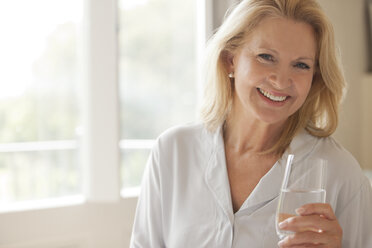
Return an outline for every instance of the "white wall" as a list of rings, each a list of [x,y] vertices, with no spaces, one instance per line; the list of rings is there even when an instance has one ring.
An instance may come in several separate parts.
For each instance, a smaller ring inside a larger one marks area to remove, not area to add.
[[[135,208],[137,202],[136,198],[129,198],[111,203],[87,203],[74,206],[25,211],[9,213],[1,215],[0,230],[0,248],[122,248],[129,247],[129,243]]]
[[[212,5],[213,11],[213,29],[215,29],[219,27],[223,21],[227,10],[232,6],[238,2],[237,0],[225,0],[221,1],[221,0],[218,1],[214,0]]]

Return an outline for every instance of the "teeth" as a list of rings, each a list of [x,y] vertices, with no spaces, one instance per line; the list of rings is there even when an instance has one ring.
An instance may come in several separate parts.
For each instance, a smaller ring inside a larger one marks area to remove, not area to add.
[[[273,101],[280,102],[284,101],[285,99],[286,101],[287,96],[275,96],[270,94],[270,93],[263,90],[259,88],[259,90],[262,94],[268,98]]]

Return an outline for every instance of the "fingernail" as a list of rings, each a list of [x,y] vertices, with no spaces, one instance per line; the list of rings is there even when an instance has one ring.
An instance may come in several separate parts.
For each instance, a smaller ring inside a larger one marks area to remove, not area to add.
[[[283,228],[287,226],[287,222],[285,221],[281,221],[283,222],[280,222],[278,226],[280,227],[278,228]]]
[[[304,213],[305,213],[305,209],[303,208],[299,208],[295,210],[298,215],[300,215]]]

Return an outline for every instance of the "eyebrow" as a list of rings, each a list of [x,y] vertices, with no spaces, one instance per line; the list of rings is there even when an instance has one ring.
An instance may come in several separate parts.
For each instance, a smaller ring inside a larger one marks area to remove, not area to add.
[[[300,57],[295,60],[309,60],[314,61],[314,59],[310,57]]]
[[[315,59],[311,57],[301,56],[296,59],[294,60],[311,60],[313,63],[315,60]],[[260,49],[264,49],[270,51],[274,53],[279,54],[275,49],[268,48],[264,47],[259,47]]]

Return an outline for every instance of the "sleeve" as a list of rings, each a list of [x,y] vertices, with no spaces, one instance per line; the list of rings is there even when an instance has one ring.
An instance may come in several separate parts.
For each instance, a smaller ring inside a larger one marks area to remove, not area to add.
[[[342,211],[338,219],[343,229],[343,247],[346,248],[358,247],[363,248],[372,247],[372,191],[370,181],[365,177],[360,188],[345,206]]]
[[[158,151],[155,147],[152,151],[147,163],[142,182],[140,195],[138,201],[137,206],[130,244],[130,248],[156,248],[165,247],[163,239],[162,224],[162,211],[159,168],[158,161]]]

